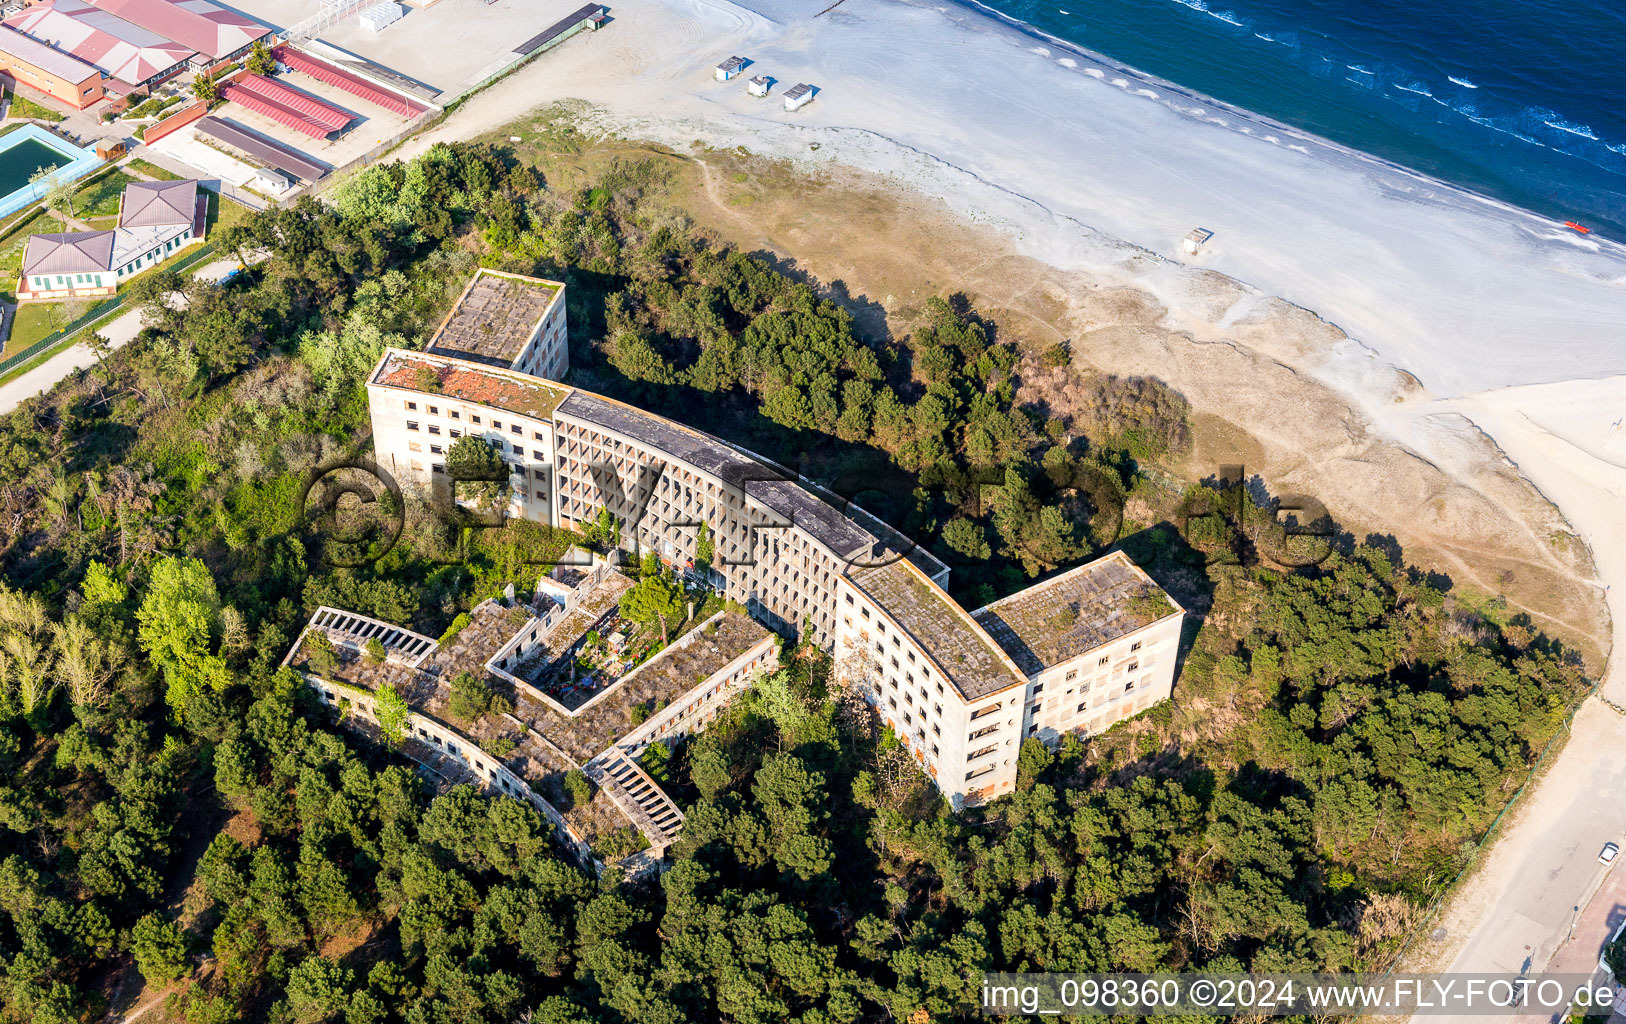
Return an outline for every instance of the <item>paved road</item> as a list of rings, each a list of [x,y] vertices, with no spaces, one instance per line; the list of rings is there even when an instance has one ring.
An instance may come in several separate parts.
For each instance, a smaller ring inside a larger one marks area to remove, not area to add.
[[[1626,847],[1626,718],[1594,697],[1576,714],[1566,755],[1557,759],[1533,791],[1526,793],[1513,821],[1505,823],[1499,841],[1453,902],[1457,915],[1441,919],[1447,946],[1463,937],[1453,930],[1467,930],[1467,938],[1451,965],[1437,964],[1434,968],[1460,973],[1521,975],[1549,972],[1590,972],[1608,935],[1626,916],[1626,868],[1606,869],[1596,861],[1604,842],[1612,840]],[[1453,1018],[1430,1017],[1429,1024],[1444,1024]]]
[[[25,399],[47,391],[57,383],[76,371],[95,364],[96,356],[86,343],[80,342],[57,354],[41,365],[0,386],[0,414],[12,411]],[[121,347],[137,336],[142,328],[140,309],[131,309],[85,329],[81,337],[88,337],[91,330],[109,339],[113,348]],[[205,263],[192,276],[216,282],[237,266],[236,257]]]

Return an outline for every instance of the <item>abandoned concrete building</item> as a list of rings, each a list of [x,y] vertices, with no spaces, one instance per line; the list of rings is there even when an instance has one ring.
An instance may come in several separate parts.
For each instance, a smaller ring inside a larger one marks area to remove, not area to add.
[[[610,565],[555,570],[530,601],[482,605],[453,643],[444,646],[402,629],[326,608],[310,622],[347,650],[380,633],[393,672],[423,676],[409,698],[415,710],[430,715],[452,672],[477,670],[515,690],[524,738],[507,761],[471,749],[476,775],[499,791],[537,775],[514,771],[513,764],[577,764],[594,776],[657,850],[681,828],[681,814],[632,760],[647,745],[704,727],[700,701],[725,701],[773,663],[773,634],[806,632],[834,656],[838,679],[862,693],[956,808],[1011,791],[1021,741],[1098,732],[1170,696],[1184,610],[1119,551],[970,612],[947,594],[948,567],[859,508],[739,447],[692,428],[557,381],[568,362],[561,284],[480,272],[423,352],[389,348],[367,378],[376,463],[406,488],[457,488],[446,474],[445,452],[460,437],[478,436],[498,454],[509,471],[507,514],[565,529],[578,529],[606,509],[619,524],[626,552],[650,552],[740,609],[706,625],[727,638],[709,644],[685,691],[668,695],[659,715],[632,723],[627,695],[596,694],[577,705],[551,680],[533,674],[600,630],[626,580]],[[696,569],[701,544],[713,554]],[[374,689],[363,672],[353,685]]]

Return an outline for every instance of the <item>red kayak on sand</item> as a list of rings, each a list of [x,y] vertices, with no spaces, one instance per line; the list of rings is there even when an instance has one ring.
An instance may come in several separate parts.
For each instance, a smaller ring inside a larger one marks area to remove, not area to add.
[[[1573,221],[1565,221],[1564,226],[1572,229],[1582,234],[1591,234],[1591,229]]]

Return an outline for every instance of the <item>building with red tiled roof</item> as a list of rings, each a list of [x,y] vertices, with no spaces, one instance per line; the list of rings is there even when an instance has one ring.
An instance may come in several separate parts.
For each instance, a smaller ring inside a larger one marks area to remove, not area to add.
[[[4,21],[4,24],[98,69],[109,79],[112,90],[123,95],[156,84],[184,71],[195,50],[115,16],[83,0],[45,0]]]
[[[204,67],[230,60],[247,52],[253,42],[270,39],[273,33],[269,27],[244,15],[207,0],[91,0],[96,7],[158,35],[184,45],[197,53],[191,63],[195,66]]]

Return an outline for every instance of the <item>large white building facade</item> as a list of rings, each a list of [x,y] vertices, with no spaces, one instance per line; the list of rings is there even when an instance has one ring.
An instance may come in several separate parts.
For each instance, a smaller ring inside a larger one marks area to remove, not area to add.
[[[1018,748],[1030,736],[1052,743],[1068,732],[1093,735],[1171,695],[1183,610],[1119,551],[969,613],[945,592],[949,569],[855,506],[836,507],[811,484],[715,437],[616,401],[558,383],[569,364],[561,284],[481,271],[423,353],[392,349],[384,353],[367,382],[377,463],[405,487],[452,486],[445,474],[445,452],[455,440],[472,434],[492,446],[510,470],[510,515],[565,528],[579,527],[607,508],[622,524],[622,545],[694,572],[704,545],[711,549],[706,581],[779,633],[810,635],[834,655],[838,678],[864,695],[956,807],[1008,793],[1015,783]]]

